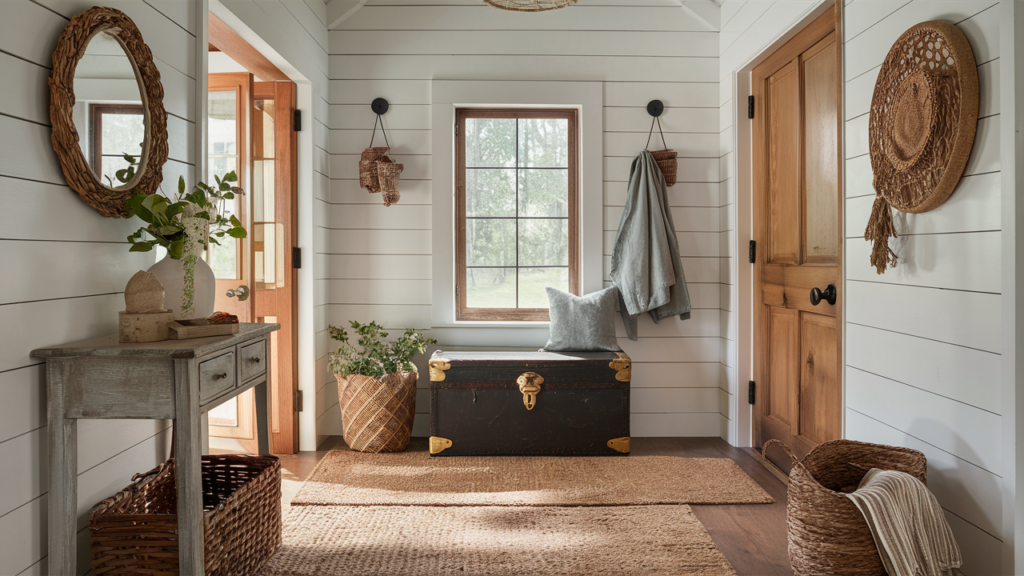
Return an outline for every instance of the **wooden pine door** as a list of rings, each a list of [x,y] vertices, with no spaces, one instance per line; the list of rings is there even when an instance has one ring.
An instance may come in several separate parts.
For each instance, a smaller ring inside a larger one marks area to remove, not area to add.
[[[819,443],[841,437],[841,343],[840,314],[842,298],[840,164],[838,141],[840,132],[840,48],[833,7],[754,69],[752,81],[755,105],[754,130],[754,239],[757,245],[754,278],[755,307],[754,368],[756,400],[754,410],[755,445],[760,446],[770,439],[781,439],[801,457]],[[770,459],[789,469],[784,455],[769,453]]]
[[[237,197],[229,210],[244,222],[249,233],[246,239],[221,239],[222,246],[211,249],[210,259],[217,278],[216,310],[237,314],[242,322],[280,323],[282,328],[270,336],[269,414],[271,431],[271,451],[276,454],[294,453],[298,450],[297,339],[295,332],[297,317],[297,270],[294,266],[292,249],[296,244],[297,137],[293,122],[297,86],[289,81],[255,82],[251,73],[209,73],[209,121],[208,180],[235,169],[245,194]],[[254,396],[250,390],[210,412],[210,436],[235,439],[246,451],[256,453]]]
[[[297,243],[296,209],[297,189],[297,137],[293,122],[297,86],[292,81],[255,82],[252,108],[253,174],[250,195],[251,210],[252,280],[251,284],[255,322],[280,323],[281,329],[270,334],[272,373],[269,380],[271,445],[272,453],[293,453],[298,451],[297,393],[298,389],[296,324],[297,318],[297,270],[294,266],[292,249]]]

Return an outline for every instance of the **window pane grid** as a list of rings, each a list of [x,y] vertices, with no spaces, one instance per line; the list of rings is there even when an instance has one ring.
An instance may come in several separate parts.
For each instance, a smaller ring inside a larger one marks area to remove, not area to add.
[[[541,319],[534,316],[516,316],[517,310],[531,315],[547,308],[546,285],[576,292],[574,225],[572,219],[576,213],[573,171],[575,164],[572,135],[576,127],[572,117],[544,116],[533,118],[519,112],[514,116],[465,116],[460,154],[464,156],[461,195],[463,228],[461,276],[465,292],[460,308],[481,310],[477,319],[500,319],[503,309],[513,316],[508,319]],[[509,282],[508,274],[515,274],[515,283]],[[506,222],[503,233],[499,222]]]

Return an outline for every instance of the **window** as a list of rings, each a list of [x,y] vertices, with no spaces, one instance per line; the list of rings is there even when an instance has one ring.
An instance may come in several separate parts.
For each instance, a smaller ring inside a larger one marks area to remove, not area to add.
[[[91,104],[89,108],[91,125],[92,167],[100,181],[107,186],[116,187],[121,185],[115,175],[117,171],[128,167],[128,162],[122,157],[126,154],[139,157],[142,152],[142,140],[139,136],[145,134],[145,121],[144,110],[141,105],[123,104]]]
[[[579,294],[579,252],[578,149],[577,114],[576,109],[458,109],[456,116],[456,296],[457,320],[484,321],[548,321],[547,286]]]

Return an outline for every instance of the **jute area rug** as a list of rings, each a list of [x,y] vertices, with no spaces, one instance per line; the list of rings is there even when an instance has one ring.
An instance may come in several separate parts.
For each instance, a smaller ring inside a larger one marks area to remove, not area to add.
[[[284,546],[264,569],[263,576],[476,575],[642,575],[646,576],[731,575],[736,573],[687,505],[666,506],[528,507],[312,506],[293,506],[284,519]]]
[[[424,452],[406,452],[391,454],[367,454],[345,450],[333,450],[323,459],[292,502],[293,506],[337,505],[362,506],[384,505],[429,506],[619,506],[673,504],[742,504],[773,503],[773,499],[732,460],[723,458],[685,458],[661,456],[595,457],[558,458],[554,457],[430,457]]]

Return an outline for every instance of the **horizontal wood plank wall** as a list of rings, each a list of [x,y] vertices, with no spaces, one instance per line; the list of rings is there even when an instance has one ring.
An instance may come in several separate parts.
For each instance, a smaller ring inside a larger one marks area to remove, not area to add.
[[[431,328],[431,195],[452,192],[431,189],[431,79],[604,81],[604,271],[607,278],[615,232],[624,206],[631,159],[645,146],[652,121],[645,108],[649,100],[660,99],[667,105],[662,120],[667,145],[679,152],[679,182],[668,191],[694,311],[689,321],[668,320],[656,325],[647,317],[640,319],[640,341],[631,343],[620,330],[620,345],[634,358],[632,435],[639,436],[719,436],[721,425],[720,299],[719,204],[718,34],[667,1],[638,3],[621,0],[539,14],[512,14],[474,2],[367,4],[329,33],[329,114],[330,190],[318,232],[329,246],[318,262],[318,292],[327,302],[326,321],[317,337],[323,351],[336,348],[326,335],[326,324],[345,325],[350,320],[382,322],[387,328]],[[369,194],[358,186],[358,156],[369,143],[374,120],[369,104],[375,97],[387,97],[392,107],[384,119],[395,160],[404,164],[400,203],[385,209],[378,194]],[[430,330],[443,350],[468,346],[537,348],[546,344],[547,328],[448,328]],[[319,352],[321,384],[317,397],[318,433],[342,434],[336,382]],[[426,382],[421,375],[415,435],[428,434]],[[660,137],[655,133],[650,149],[662,149]]]
[[[941,503],[962,550],[966,575],[1000,573],[1002,510],[1000,476],[1005,465],[1001,460],[1000,342],[1001,226],[999,9],[995,1],[922,1],[881,3],[856,0],[845,5],[846,192],[846,436],[852,439],[911,447],[927,454],[929,486]],[[978,65],[981,99],[977,137],[963,180],[948,201],[935,211],[915,215],[895,213],[900,238],[891,243],[901,258],[897,266],[879,277],[869,263],[870,246],[863,238],[874,194],[867,144],[870,103],[879,68],[891,44],[915,23],[935,19],[955,23],[970,41]]]
[[[55,42],[70,18],[95,4],[84,0],[6,0],[0,6],[0,131],[5,135],[0,144],[0,263],[6,281],[0,287],[0,395],[0,458],[4,463],[0,477],[0,574],[41,574],[46,572],[47,440],[44,375],[41,361],[27,357],[31,349],[117,332],[117,312],[124,309],[123,288],[132,274],[153,264],[154,254],[129,254],[125,238],[139,223],[101,217],[67,187],[50,143],[48,79]],[[160,70],[168,119],[170,158],[164,167],[165,189],[173,189],[179,175],[194,183],[195,75],[195,4],[190,0],[109,0],[103,4],[125,11],[140,29]],[[138,420],[86,420],[79,423],[79,575],[88,571],[87,513],[92,506],[126,486],[134,473],[149,470],[168,456],[170,422]]]
[[[719,274],[720,303],[720,345],[719,358],[724,376],[722,380],[721,437],[734,444],[741,441],[735,419],[737,410],[750,410],[746,394],[746,382],[752,376],[738,374],[738,310],[736,304],[739,299],[738,266],[747,266],[747,246],[739,246],[737,225],[738,212],[736,201],[738,172],[734,150],[734,72],[769,47],[820,3],[816,0],[777,2],[753,2],[728,0],[722,5],[721,20],[722,29],[719,38],[719,151],[718,158],[719,180],[717,204],[720,230],[716,241],[720,257]],[[741,122],[750,122],[743,114]]]
[[[326,226],[331,214],[329,173],[330,167],[329,148],[328,61],[327,0],[221,0],[222,4],[301,74],[310,83],[312,95],[312,112],[303,112],[302,131],[312,130],[312,165],[313,247],[304,265],[313,267],[314,284],[320,285],[327,277],[328,236]],[[320,388],[328,349],[324,338],[327,310],[324,289],[314,288],[313,329],[317,335],[315,346],[316,369],[313,382],[299,381],[300,389],[313,391]],[[305,194],[311,193],[300,186],[300,214]],[[304,399],[305,409],[315,411],[315,404]],[[319,445],[324,438],[318,430],[314,445]],[[306,399],[319,394],[305,393]],[[304,437],[299,442],[308,447]],[[306,223],[300,221],[300,232]],[[300,151],[304,144],[300,135]],[[304,373],[300,370],[300,380]]]

